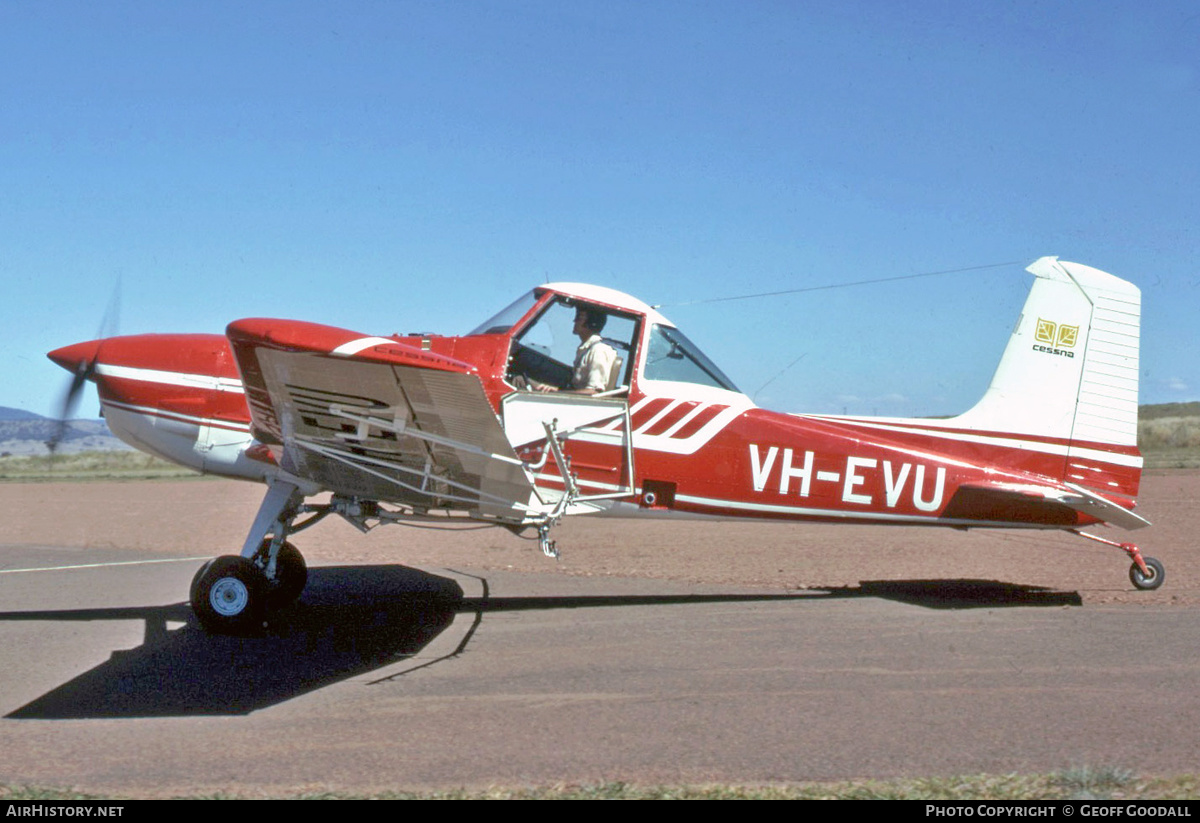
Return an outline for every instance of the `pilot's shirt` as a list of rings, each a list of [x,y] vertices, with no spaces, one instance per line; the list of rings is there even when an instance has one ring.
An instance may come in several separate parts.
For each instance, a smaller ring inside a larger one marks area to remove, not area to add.
[[[578,347],[575,358],[572,382],[572,388],[577,390],[590,389],[600,392],[607,391],[610,376],[616,363],[617,357],[615,350],[601,339],[599,334],[594,334]]]

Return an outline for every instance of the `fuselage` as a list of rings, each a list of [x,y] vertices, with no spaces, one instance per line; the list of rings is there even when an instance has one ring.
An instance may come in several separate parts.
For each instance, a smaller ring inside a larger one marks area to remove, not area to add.
[[[349,331],[287,321],[253,321],[312,338],[314,351],[347,353],[388,341],[431,357],[468,365],[538,486],[561,489],[564,484],[554,461],[545,459],[546,437],[520,419],[529,405],[555,401],[582,419],[563,443],[578,486],[586,495],[612,495],[590,511],[629,515],[668,512],[707,516],[955,526],[1013,526],[1071,528],[1098,521],[1096,517],[1054,501],[1076,485],[1128,509],[1135,505],[1141,462],[1136,447],[965,426],[955,420],[868,418],[786,414],[760,409],[718,374],[710,380],[701,354],[697,379],[674,363],[688,353],[662,352],[662,334],[674,328],[650,307],[605,289],[581,292],[549,287],[531,293],[528,307],[514,311],[515,318],[466,336],[418,336],[368,337]],[[134,447],[202,472],[264,482],[284,472],[282,444],[261,436],[227,335],[165,335],[117,337],[65,347],[48,355],[69,371],[89,367],[111,430]],[[542,357],[523,335],[553,300],[584,299],[617,312],[628,328],[624,390],[602,402],[563,392],[550,401],[517,390],[512,371],[519,354]],[[588,418],[589,403],[606,407]]]

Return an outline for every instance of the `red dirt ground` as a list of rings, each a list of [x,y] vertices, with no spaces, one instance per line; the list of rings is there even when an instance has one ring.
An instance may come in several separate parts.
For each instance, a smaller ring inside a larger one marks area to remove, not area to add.
[[[535,541],[521,539],[502,529],[439,531],[387,528],[363,536],[342,520],[330,519],[293,538],[311,564],[382,563],[583,575],[617,575],[790,589],[852,586],[872,580],[991,580],[1079,593],[1084,602],[1200,607],[1197,537],[1200,533],[1200,470],[1157,470],[1144,473],[1139,511],[1156,525],[1139,532],[1093,529],[1111,539],[1137,541],[1147,555],[1159,558],[1167,568],[1164,588],[1154,592],[1136,592],[1127,579],[1128,561],[1119,550],[1057,532],[975,530],[967,533],[943,529],[675,520],[567,519],[554,533],[563,556],[558,562],[542,557]],[[237,552],[261,498],[262,486],[232,481],[200,479],[175,481],[0,484],[0,503],[7,516],[0,543],[152,550],[170,556],[202,556]]]

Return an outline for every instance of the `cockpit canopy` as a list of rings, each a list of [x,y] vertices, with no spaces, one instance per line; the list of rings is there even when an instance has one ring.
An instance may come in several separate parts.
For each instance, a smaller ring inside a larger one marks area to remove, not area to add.
[[[611,289],[574,283],[549,285],[533,289],[473,330],[471,334],[506,334],[512,339],[507,377],[569,390],[580,340],[575,331],[575,314],[580,308],[602,313],[600,338],[617,353],[617,365],[611,389],[627,389],[636,381],[666,381],[701,385],[739,393],[733,382],[674,325],[648,304]]]

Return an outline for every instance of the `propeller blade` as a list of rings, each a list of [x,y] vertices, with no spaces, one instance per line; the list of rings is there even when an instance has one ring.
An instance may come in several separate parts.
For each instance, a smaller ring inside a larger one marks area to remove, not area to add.
[[[55,350],[48,355],[54,362],[72,372],[71,381],[61,403],[56,427],[53,434],[46,444],[50,452],[54,453],[65,437],[69,427],[69,422],[74,415],[78,402],[87,382],[95,374],[102,341],[96,340]]]
[[[121,277],[118,275],[113,291],[97,332],[97,339],[51,351],[48,356],[52,361],[73,373],[71,382],[63,398],[55,431],[46,444],[51,454],[55,452],[65,437],[86,383],[95,374],[100,350],[104,338],[114,336],[118,333],[121,302]]]

